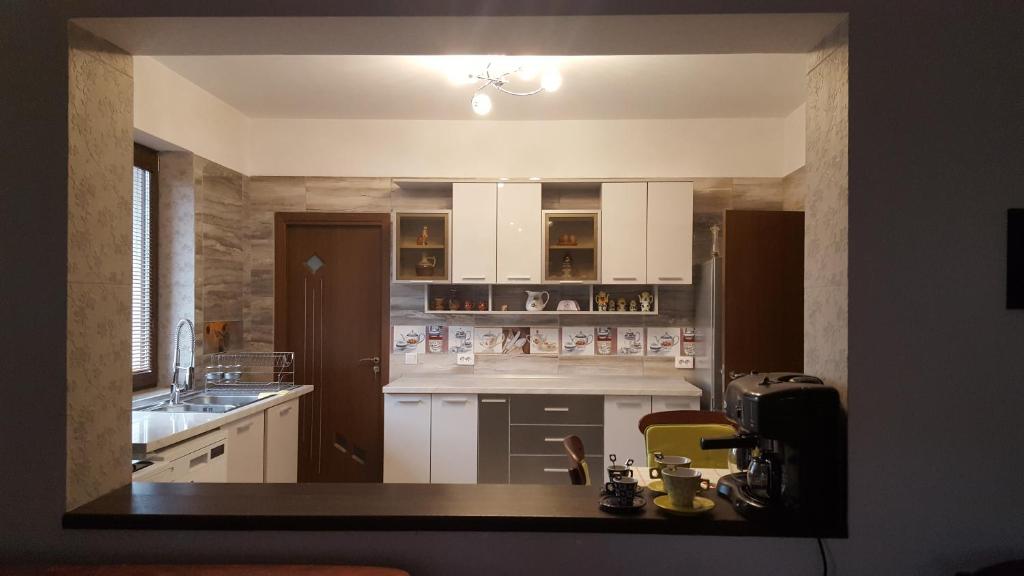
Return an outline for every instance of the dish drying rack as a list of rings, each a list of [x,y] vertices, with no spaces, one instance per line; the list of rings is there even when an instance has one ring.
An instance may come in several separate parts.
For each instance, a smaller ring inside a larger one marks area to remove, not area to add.
[[[295,385],[294,352],[227,352],[210,354],[204,373],[204,382],[207,388],[238,390],[263,390],[291,386]]]

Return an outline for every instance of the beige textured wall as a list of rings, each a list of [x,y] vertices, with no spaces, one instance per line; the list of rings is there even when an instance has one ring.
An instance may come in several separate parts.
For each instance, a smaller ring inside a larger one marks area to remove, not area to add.
[[[159,154],[158,255],[158,302],[157,373],[159,386],[169,385],[173,356],[173,332],[178,320],[184,317],[194,320],[196,305],[196,216],[193,154],[185,152],[171,152]]]
[[[808,73],[806,194],[805,209],[805,283],[804,346],[805,372],[817,375],[840,389],[845,403],[847,386],[848,324],[848,93],[849,57],[846,22],[835,31],[811,54]]]
[[[110,439],[129,438],[131,385],[130,343],[131,237],[133,139],[132,116],[132,58],[109,44],[73,26],[69,30],[68,125],[69,151],[68,169],[67,382],[67,445],[66,506],[70,509],[129,482],[130,444],[126,441],[115,442]]]

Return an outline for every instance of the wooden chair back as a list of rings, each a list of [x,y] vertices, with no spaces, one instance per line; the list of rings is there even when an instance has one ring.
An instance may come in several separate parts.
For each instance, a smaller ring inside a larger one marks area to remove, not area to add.
[[[569,474],[572,485],[590,485],[589,471],[585,458],[585,450],[581,439],[575,435],[571,435],[563,438],[563,443],[569,462]]]

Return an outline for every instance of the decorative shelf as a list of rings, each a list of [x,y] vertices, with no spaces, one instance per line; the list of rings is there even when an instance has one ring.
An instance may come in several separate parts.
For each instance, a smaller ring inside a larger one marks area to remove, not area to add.
[[[424,284],[424,312],[428,314],[477,315],[509,315],[550,316],[568,315],[603,316],[658,316],[660,298],[657,285],[641,285],[547,284],[526,285],[516,284],[438,284]],[[603,311],[596,310],[595,295],[602,291],[608,293],[613,303],[619,297],[638,302],[641,292],[647,292],[653,295],[653,305],[650,311],[613,310]],[[548,292],[549,297],[545,311],[525,311],[525,291]],[[557,310],[557,303],[562,300],[575,300],[581,310]],[[452,299],[458,300],[459,309],[453,310],[447,307]],[[473,304],[474,310],[464,310],[464,304],[467,297]],[[486,310],[476,309],[481,302],[486,302]],[[446,309],[437,309],[438,300],[445,305]],[[510,306],[508,310],[500,310],[502,305]]]
[[[448,245],[450,244],[450,211],[444,210],[410,212],[396,212],[394,228],[394,282],[418,283],[448,282],[450,278]],[[427,245],[418,244],[417,241],[425,233],[427,237]]]

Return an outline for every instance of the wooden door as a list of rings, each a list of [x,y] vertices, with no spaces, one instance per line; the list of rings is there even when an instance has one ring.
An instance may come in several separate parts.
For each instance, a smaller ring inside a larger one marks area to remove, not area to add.
[[[729,382],[733,373],[784,371],[800,372],[803,368],[803,306],[804,214],[800,212],[760,211],[726,211],[724,228],[723,331],[723,356],[725,383]]]
[[[389,314],[388,252],[390,219],[388,214],[358,214],[277,213],[275,225],[275,349],[295,352],[295,382],[314,386],[314,392],[301,398],[299,433],[299,481],[356,482],[380,482],[382,478],[383,446],[383,399],[380,388],[388,380],[387,361]]]

